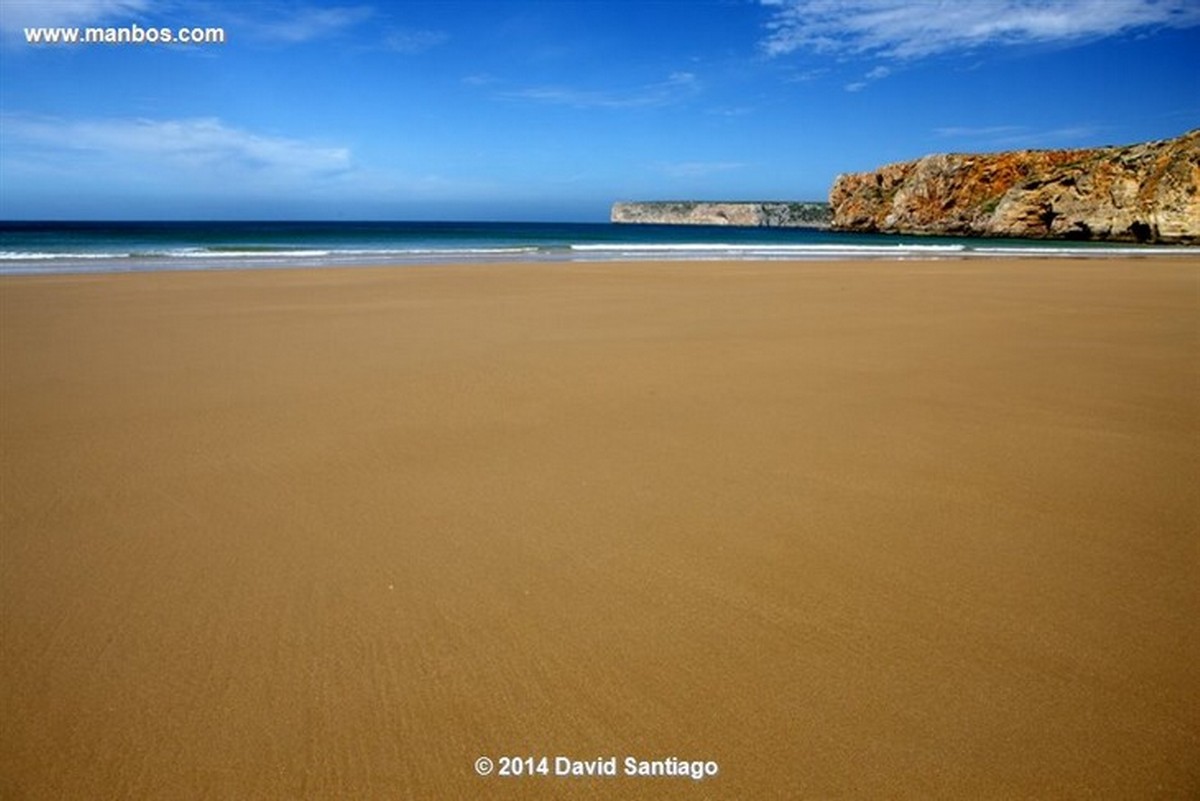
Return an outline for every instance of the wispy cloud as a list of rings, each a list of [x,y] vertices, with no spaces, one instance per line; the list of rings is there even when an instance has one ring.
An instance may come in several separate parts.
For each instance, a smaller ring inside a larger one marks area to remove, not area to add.
[[[966,139],[989,138],[1014,135],[1024,130],[1023,126],[1005,125],[997,126],[952,126],[933,128],[934,135],[940,138],[953,138]]]
[[[822,68],[794,71],[788,72],[783,80],[788,83],[806,83],[815,80],[829,72],[829,68]]]
[[[658,170],[669,177],[683,179],[702,178],[717,174],[742,169],[747,165],[743,162],[701,162],[693,161],[663,164],[658,165]]]
[[[97,119],[67,120],[37,115],[5,114],[0,119],[7,151],[20,150],[44,154],[48,151],[60,153],[69,158],[73,154],[86,154],[90,166],[97,168],[135,163],[142,169],[167,168],[208,178],[232,175],[247,177],[275,176],[308,177],[338,173],[350,168],[351,158],[348,148],[322,146],[299,140],[260,134],[229,126],[215,118],[163,120],[135,119]]]
[[[256,5],[250,4],[257,17],[250,23],[259,36],[266,39],[295,44],[330,37],[362,23],[374,15],[374,10],[368,6],[346,6],[322,8],[285,6],[268,19]]]
[[[675,72],[664,81],[623,89],[602,90],[555,86],[536,87],[502,92],[498,95],[503,98],[586,109],[620,109],[661,106],[676,102],[698,92],[701,86],[695,75],[689,72]]]
[[[800,50],[836,54],[866,54],[884,58],[908,59],[988,45],[1070,41],[1110,36],[1153,27],[1189,27],[1200,25],[1200,4],[1193,0],[984,0],[980,2],[940,2],[904,0],[759,0],[774,11],[762,48],[770,55],[778,56]]]
[[[444,43],[449,39],[449,35],[442,31],[406,29],[398,29],[390,32],[385,38],[385,46],[392,51],[408,55],[416,55],[432,49]]]
[[[981,145],[998,148],[1045,148],[1065,146],[1077,146],[1081,142],[1094,139],[1100,131],[1093,125],[1068,126],[1052,129],[1038,129],[1020,125],[995,125],[991,126],[950,126],[934,128],[933,133],[937,138],[968,142],[973,146]]]
[[[755,109],[753,106],[721,106],[708,109],[706,113],[713,116],[730,118],[743,117],[754,113]]]
[[[477,87],[494,85],[500,82],[500,79],[495,76],[488,73],[474,73],[466,76],[462,78],[462,83],[469,86]]]
[[[133,20],[151,7],[151,0],[3,0],[0,4],[0,31],[10,34],[19,32],[26,27],[39,27],[82,26],[112,19]]]
[[[861,91],[874,82],[882,79],[888,76],[892,73],[892,69],[885,66],[876,66],[865,74],[861,80],[847,84],[844,88],[850,92],[856,92]]]
[[[155,0],[0,0],[0,32],[10,39],[21,34],[26,27],[79,27],[107,23],[123,25],[133,22],[160,21],[166,17],[174,18],[185,11],[190,15],[190,24],[222,24],[260,40],[296,44],[336,36],[376,16],[376,10],[368,5],[354,5],[323,7],[262,0],[237,7],[221,7],[210,3]],[[431,46],[430,32],[417,31],[388,44],[401,47]]]

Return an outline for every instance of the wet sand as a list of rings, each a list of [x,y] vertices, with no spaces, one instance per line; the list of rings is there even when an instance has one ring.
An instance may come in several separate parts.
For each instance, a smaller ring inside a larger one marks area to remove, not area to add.
[[[834,263],[561,264],[3,278],[0,291],[0,798],[114,798],[1180,798],[1200,795],[1200,272],[1194,260]],[[711,778],[502,778],[475,774],[477,757],[604,758],[714,760],[720,772]]]

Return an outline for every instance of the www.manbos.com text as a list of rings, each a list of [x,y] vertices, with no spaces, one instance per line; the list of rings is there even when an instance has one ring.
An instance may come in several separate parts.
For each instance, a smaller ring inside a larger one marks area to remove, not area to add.
[[[144,27],[133,24],[119,27],[36,27],[23,29],[26,43],[33,45],[103,45],[146,44],[152,45],[171,44],[226,44],[226,31],[220,27],[185,26],[176,28],[164,27]]]

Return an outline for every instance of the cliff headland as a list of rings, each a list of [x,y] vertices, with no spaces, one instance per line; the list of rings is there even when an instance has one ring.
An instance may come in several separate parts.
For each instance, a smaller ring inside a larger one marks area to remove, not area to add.
[[[952,235],[1172,243],[1200,242],[1200,132],[1199,128],[1174,139],[1123,146],[1067,150],[1031,150],[983,154],[941,154],[884,166],[872,171],[838,176],[830,192],[834,230],[907,234]]]
[[[884,166],[871,171],[837,176],[827,202],[752,202],[684,201],[619,202],[612,205],[611,222],[620,223],[811,228],[900,234],[1123,241],[1162,244],[1200,242],[1200,128],[1176,138],[1122,146],[1081,149],[1015,151],[983,154],[939,154]]]
[[[828,228],[832,217],[829,205],[823,202],[723,202],[697,201],[652,201],[648,202],[618,202],[613,205],[610,220],[615,223],[773,227]]]

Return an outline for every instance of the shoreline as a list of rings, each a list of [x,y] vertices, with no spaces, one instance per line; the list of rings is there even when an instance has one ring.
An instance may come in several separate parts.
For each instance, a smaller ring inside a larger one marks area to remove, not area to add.
[[[524,262],[570,263],[616,261],[813,261],[877,259],[980,258],[1200,258],[1200,248],[1181,246],[1135,246],[1113,243],[900,236],[765,227],[540,223],[462,223],[148,222],[142,223],[0,223],[0,275],[258,269],[425,265],[465,262],[518,264]]]
[[[996,797],[1188,795],[1200,786],[1200,593],[1195,586],[1197,397],[1196,261],[1181,258],[576,262],[436,264],[417,271],[382,267],[2,276],[0,281],[0,754],[3,797],[595,797]],[[507,755],[718,764],[705,779],[479,776],[473,762]]]
[[[825,263],[888,263],[934,261],[955,262],[1058,261],[1153,261],[1200,260],[1200,247],[1180,245],[1127,247],[1114,244],[1066,247],[1030,241],[1027,245],[982,247],[974,250],[954,245],[917,244],[902,248],[860,246],[852,250],[837,247],[823,248],[809,246],[793,249],[766,246],[744,247],[723,243],[699,246],[592,246],[583,245],[564,251],[533,252],[525,247],[513,254],[463,254],[455,251],[442,255],[419,253],[390,259],[356,256],[333,262],[329,253],[306,257],[288,255],[223,262],[216,256],[207,263],[188,260],[126,262],[116,259],[89,257],[86,261],[71,263],[69,259],[47,268],[45,260],[21,265],[15,260],[0,264],[0,280],[12,277],[112,275],[167,273],[216,273],[254,271],[325,270],[355,270],[544,264],[549,265],[587,265],[665,263],[752,264]]]

